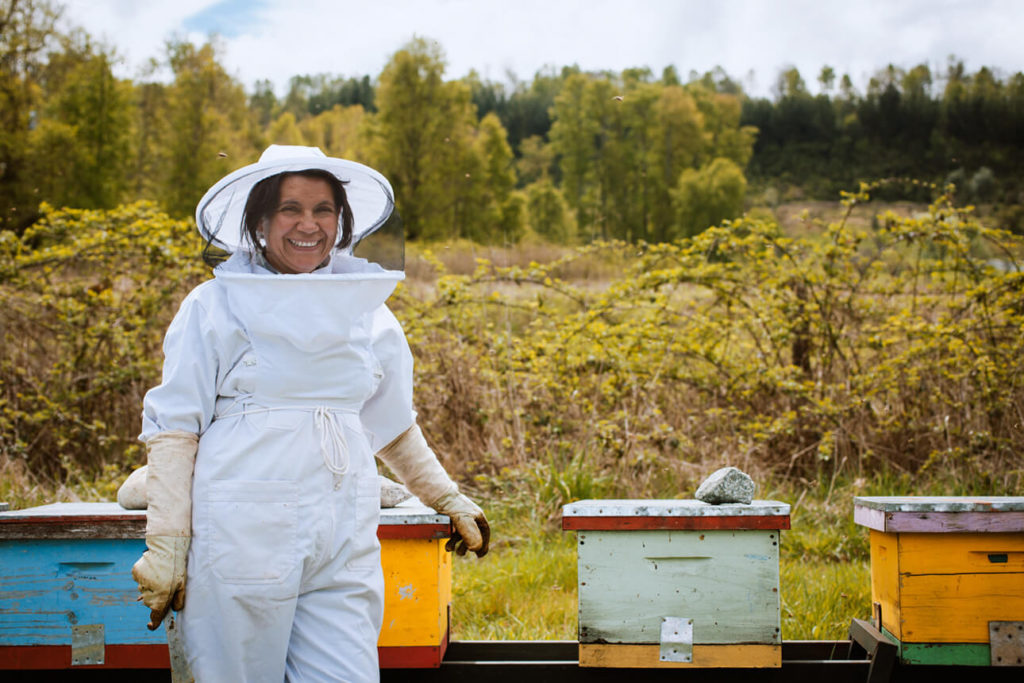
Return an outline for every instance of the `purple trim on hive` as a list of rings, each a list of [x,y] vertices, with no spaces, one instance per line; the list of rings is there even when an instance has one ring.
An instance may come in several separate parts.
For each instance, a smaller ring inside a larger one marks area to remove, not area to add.
[[[902,532],[931,533],[1014,533],[1024,531],[1024,512],[941,512],[937,513],[921,512],[887,512],[856,505],[854,511],[854,523],[876,530],[889,533]]]

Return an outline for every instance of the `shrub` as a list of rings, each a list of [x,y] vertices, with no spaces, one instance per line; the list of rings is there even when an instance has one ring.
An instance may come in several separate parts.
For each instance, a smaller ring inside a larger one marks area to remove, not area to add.
[[[137,460],[135,443],[143,393],[160,379],[162,335],[181,297],[202,278],[205,270],[199,258],[200,240],[188,222],[172,220],[151,204],[137,203],[109,211],[59,210],[43,205],[42,218],[19,238],[8,232],[0,232],[0,332],[4,337],[0,356],[0,459],[23,460],[33,473],[62,480],[79,467],[98,469],[103,463]]]

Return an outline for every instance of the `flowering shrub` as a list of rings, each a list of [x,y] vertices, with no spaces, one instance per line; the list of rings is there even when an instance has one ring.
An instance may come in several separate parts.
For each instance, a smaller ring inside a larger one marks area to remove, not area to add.
[[[955,208],[945,193],[919,217],[879,216],[875,230],[854,230],[842,219],[801,240],[785,236],[773,222],[748,218],[726,223],[685,241],[654,245],[596,244],[549,264],[499,268],[482,259],[472,276],[441,275],[434,295],[422,301],[403,294],[401,314],[418,357],[417,398],[426,433],[464,470],[497,473],[529,469],[534,462],[576,473],[581,459],[614,482],[618,494],[651,495],[681,492],[722,462],[795,477],[833,476],[845,468],[858,475],[888,468],[916,473],[940,463],[953,475],[969,472],[984,477],[988,490],[1020,490],[1024,391],[1020,244],[1011,235],[979,225],[969,209]],[[558,278],[573,260],[599,254],[631,264],[603,289]],[[843,199],[847,210],[870,199],[867,186]]]
[[[4,342],[0,356],[0,455],[6,460],[22,460],[32,472],[49,477],[65,475],[79,467],[95,469],[103,463],[140,461],[135,440],[139,430],[142,396],[160,377],[162,336],[182,296],[209,271],[198,258],[199,239],[189,222],[172,220],[148,203],[136,203],[109,211],[59,210],[43,205],[43,218],[19,238],[8,232],[0,232],[0,331]]]

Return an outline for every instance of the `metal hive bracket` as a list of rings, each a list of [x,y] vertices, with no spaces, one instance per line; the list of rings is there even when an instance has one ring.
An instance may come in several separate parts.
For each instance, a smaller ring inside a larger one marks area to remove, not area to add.
[[[692,662],[693,646],[693,619],[678,617],[663,617],[661,625],[660,648],[660,662],[677,662],[688,663]]]
[[[1024,621],[990,621],[989,626],[991,666],[1024,666]]]

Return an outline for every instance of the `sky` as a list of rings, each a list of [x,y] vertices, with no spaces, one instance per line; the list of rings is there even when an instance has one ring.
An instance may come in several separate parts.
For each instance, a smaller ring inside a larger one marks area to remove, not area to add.
[[[438,41],[447,59],[446,79],[461,78],[474,69],[484,80],[510,82],[512,77],[529,82],[537,72],[575,64],[585,70],[620,70],[632,67],[649,67],[656,76],[671,64],[685,80],[692,71],[703,73],[719,66],[754,96],[770,96],[780,70],[796,65],[812,93],[817,91],[817,77],[823,65],[850,76],[861,91],[873,74],[890,64],[907,69],[926,62],[936,76],[944,72],[952,54],[964,62],[969,73],[988,65],[1004,76],[1024,70],[1024,51],[1020,48],[1024,25],[1024,0],[605,0],[202,0],[64,0],[66,19],[116,49],[122,59],[117,75],[136,78],[148,60],[161,57],[166,40],[181,37],[200,44],[216,33],[222,45],[220,61],[249,91],[257,80],[270,79],[282,95],[293,75],[327,73],[345,77],[378,76],[392,55],[415,36]]]

